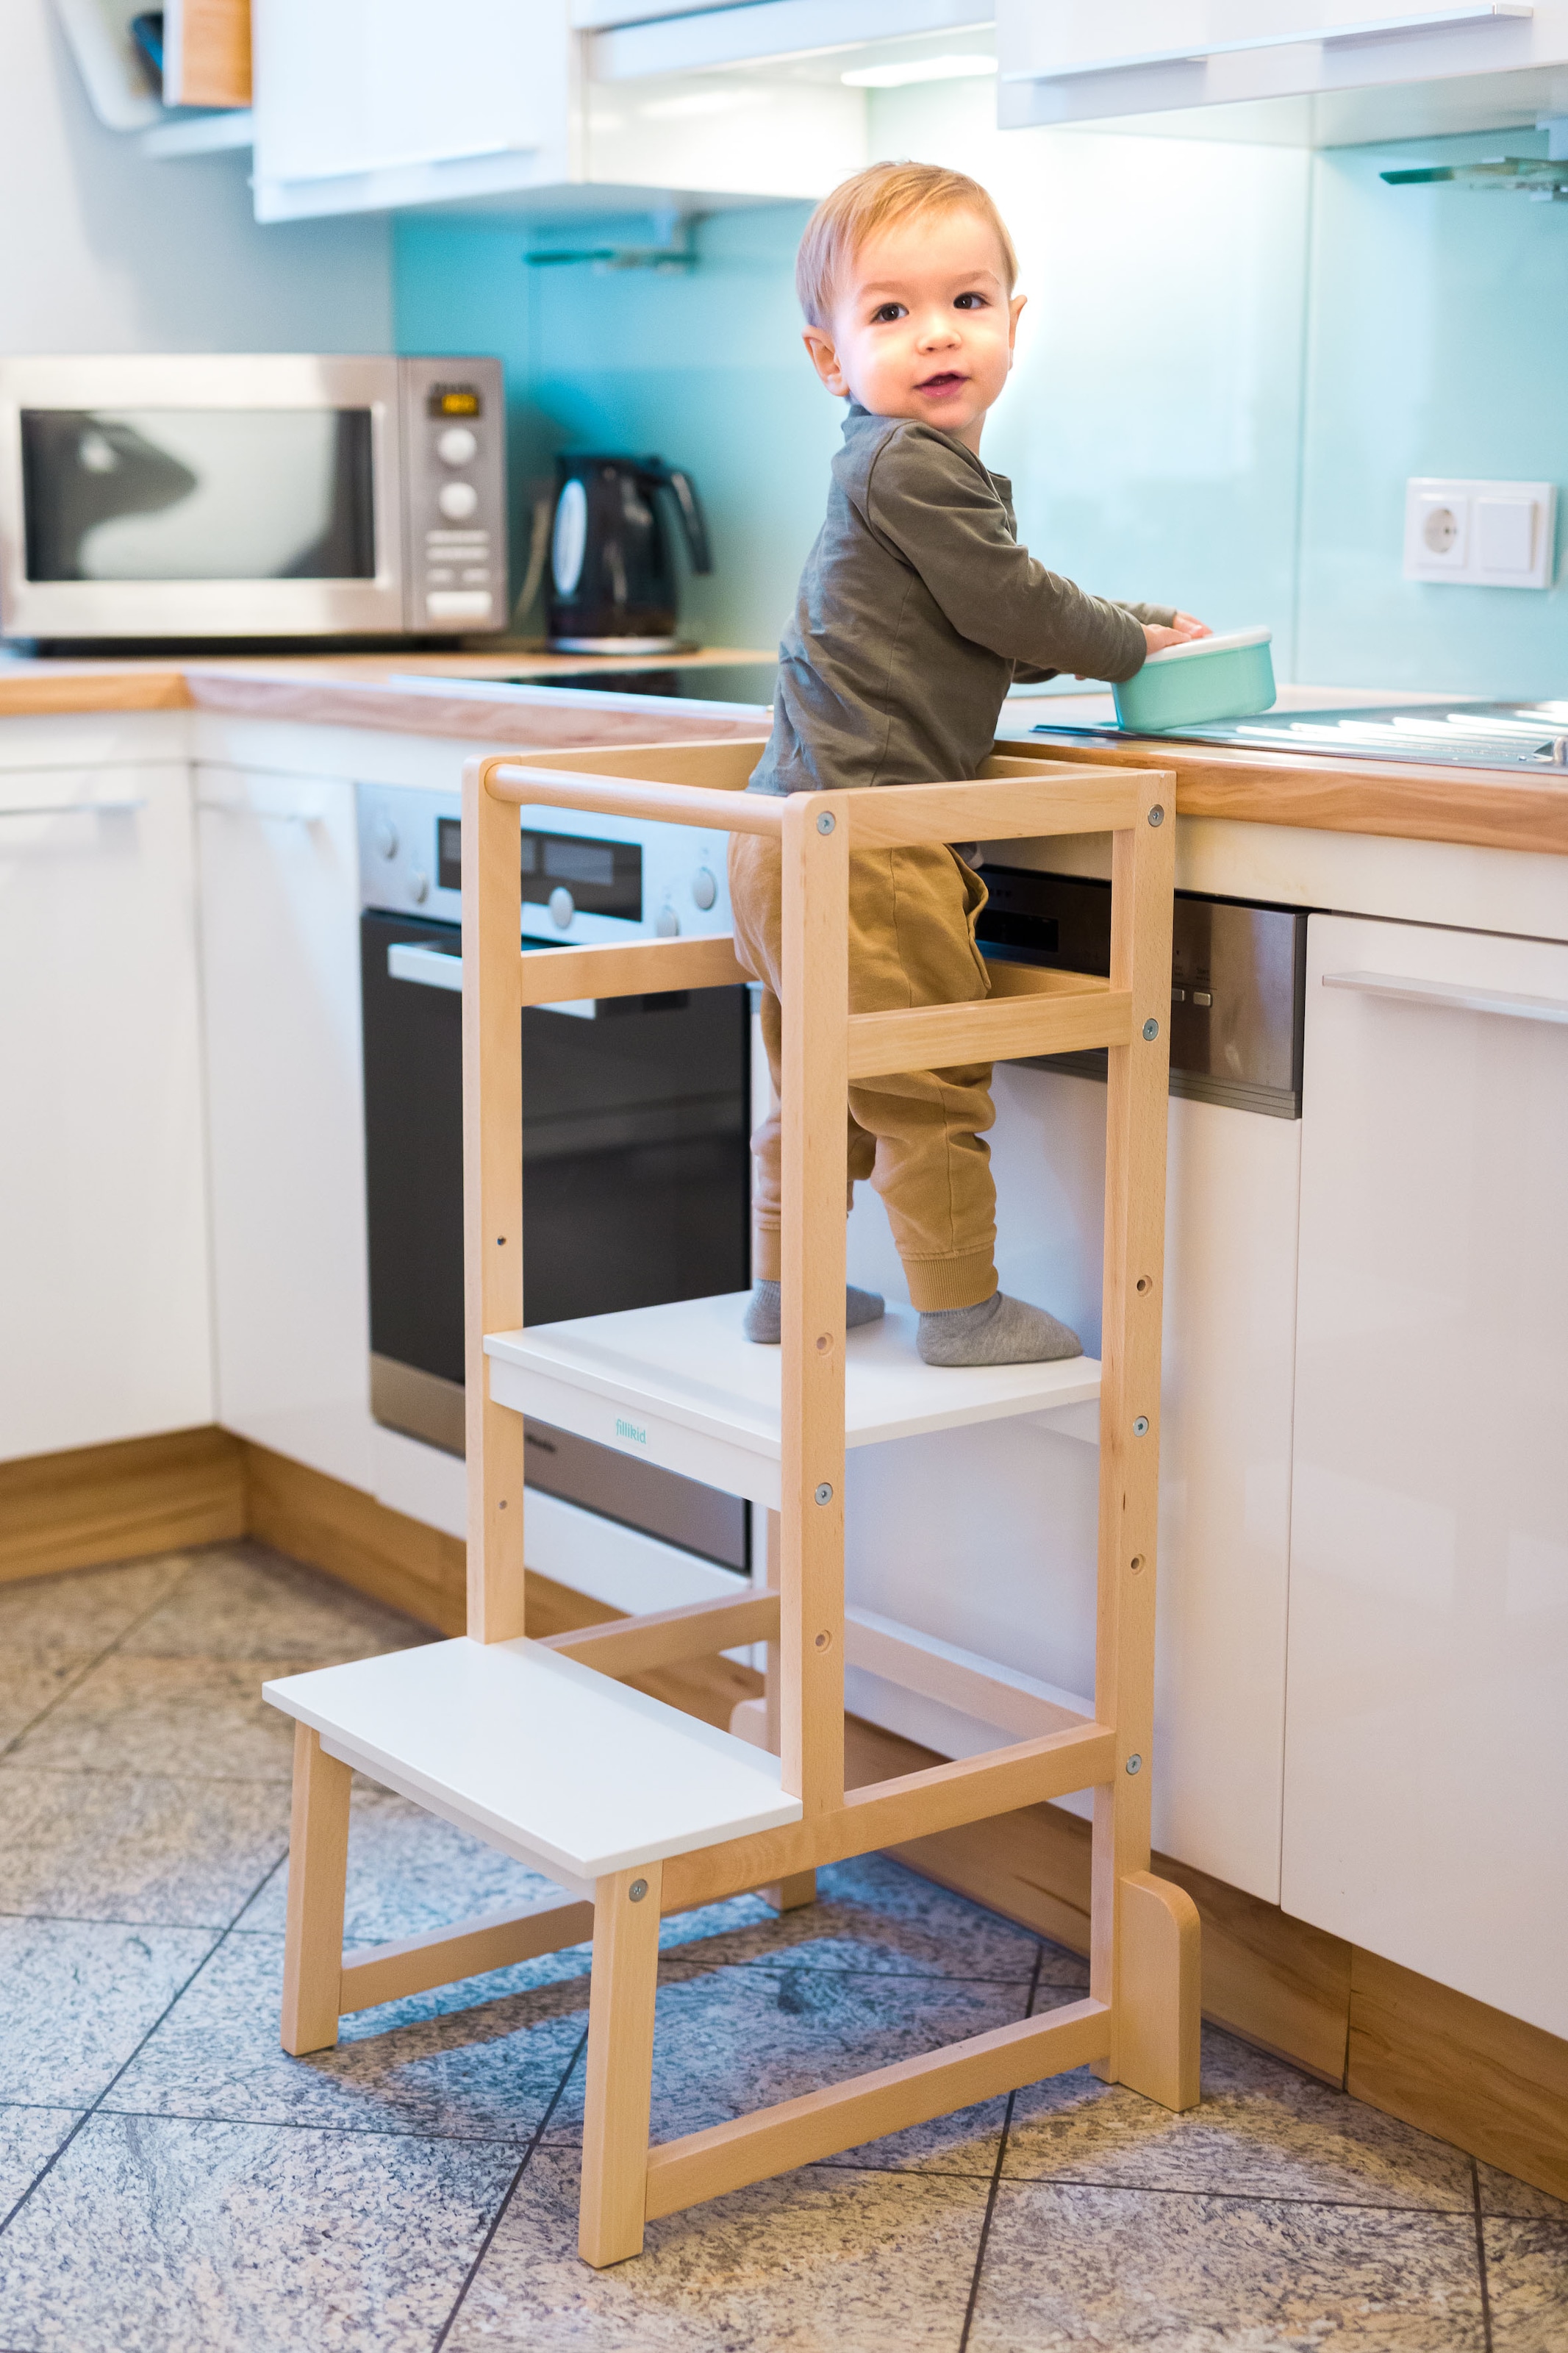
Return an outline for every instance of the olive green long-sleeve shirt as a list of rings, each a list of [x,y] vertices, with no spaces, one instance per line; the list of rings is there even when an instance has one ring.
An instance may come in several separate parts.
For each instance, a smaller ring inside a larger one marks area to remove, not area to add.
[[[833,472],[826,518],[803,573],[795,613],[782,641],[772,734],[750,788],[771,793],[971,779],[991,752],[1003,701],[1013,684],[1069,671],[1119,682],[1132,677],[1146,658],[1142,620],[1169,624],[1172,608],[1110,604],[1048,571],[1018,544],[1010,483],[950,435],[917,421],[876,417],[851,404]]]

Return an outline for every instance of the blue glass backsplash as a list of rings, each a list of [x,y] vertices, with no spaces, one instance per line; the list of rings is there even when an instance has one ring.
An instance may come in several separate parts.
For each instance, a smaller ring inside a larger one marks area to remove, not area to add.
[[[1444,187],[1390,190],[1376,175],[1393,164],[1545,152],[1541,135],[1513,132],[1326,153],[1097,132],[994,132],[989,83],[879,93],[871,111],[878,152],[953,162],[992,186],[1015,232],[1028,294],[1015,376],[987,430],[984,456],[1014,479],[1022,534],[1040,559],[1104,594],[1179,601],[1221,628],[1271,623],[1281,678],[1506,695],[1568,692],[1568,592],[1468,590],[1405,583],[1400,574],[1405,479],[1418,472],[1568,480],[1568,206]],[[705,641],[766,648],[775,641],[822,510],[839,410],[817,385],[799,342],[792,260],[807,206],[783,205],[713,215],[696,227],[696,266],[678,273],[526,266],[526,223],[405,215],[395,224],[395,287],[399,348],[498,351],[508,366],[519,575],[526,554],[525,487],[544,491],[558,448],[657,451],[695,474],[710,515],[717,571],[685,584],[682,625]],[[649,243],[656,229],[647,220],[596,221],[582,244]]]

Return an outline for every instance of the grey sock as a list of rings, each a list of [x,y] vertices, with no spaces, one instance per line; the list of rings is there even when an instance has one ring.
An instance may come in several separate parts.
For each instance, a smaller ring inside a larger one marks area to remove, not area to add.
[[[760,1280],[755,1282],[745,1311],[742,1328],[747,1339],[762,1345],[780,1345],[782,1334],[782,1305],[780,1282]],[[882,1296],[850,1285],[846,1285],[846,1325],[849,1330],[881,1319],[886,1310]]]
[[[966,1309],[921,1313],[917,1338],[918,1353],[928,1366],[965,1366],[1062,1360],[1083,1355],[1082,1343],[1075,1333],[1044,1310],[1012,1299],[997,1290],[989,1300]]]

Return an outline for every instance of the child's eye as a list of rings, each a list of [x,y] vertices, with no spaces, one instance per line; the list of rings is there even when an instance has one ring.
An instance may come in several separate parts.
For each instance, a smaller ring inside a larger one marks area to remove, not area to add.
[[[968,291],[958,296],[955,300],[954,308],[981,308],[986,306],[985,298],[980,293],[973,291]]]
[[[889,323],[905,315],[905,306],[897,302],[888,302],[879,307],[873,314],[871,323]]]

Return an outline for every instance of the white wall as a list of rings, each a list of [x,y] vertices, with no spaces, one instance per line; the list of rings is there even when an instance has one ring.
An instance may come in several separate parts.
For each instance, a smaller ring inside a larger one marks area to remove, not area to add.
[[[247,152],[160,164],[138,153],[134,137],[106,130],[92,114],[49,0],[0,0],[0,353],[145,350],[391,350],[390,237],[385,216],[258,227],[251,216]]]

